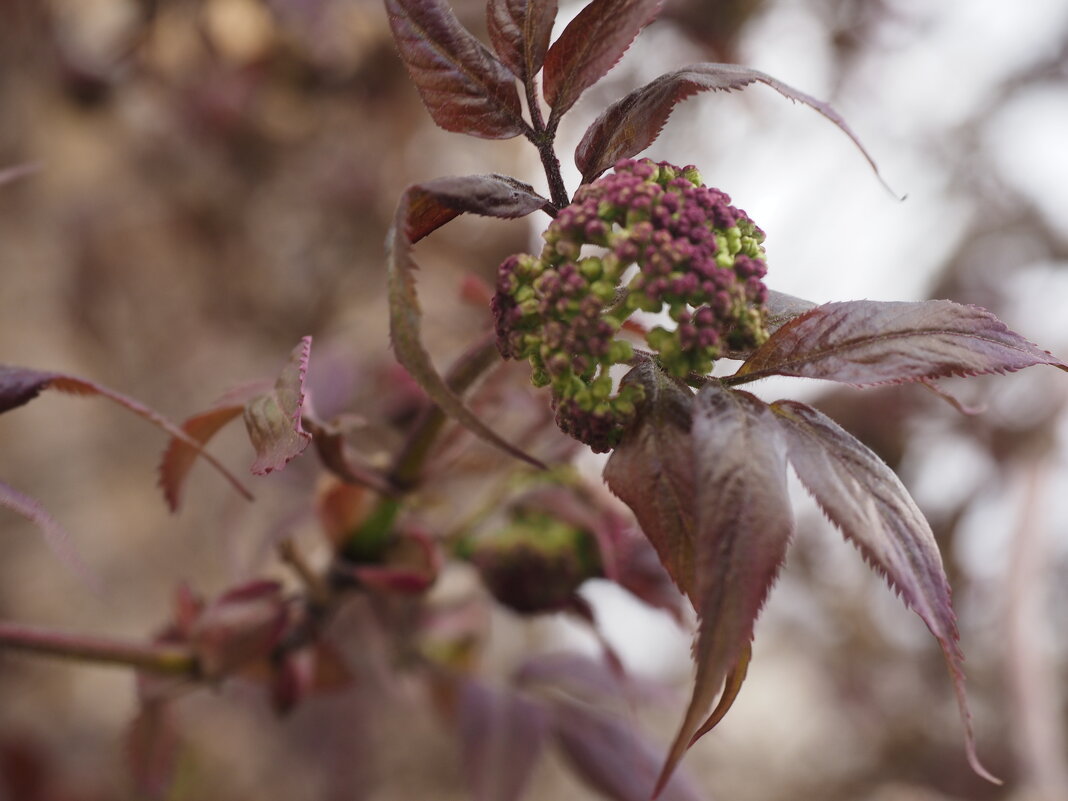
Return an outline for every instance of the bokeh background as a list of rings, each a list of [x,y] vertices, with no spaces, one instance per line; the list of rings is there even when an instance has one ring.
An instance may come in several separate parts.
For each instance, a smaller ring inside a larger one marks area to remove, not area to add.
[[[374,403],[389,374],[382,243],[398,196],[407,184],[439,175],[502,171],[544,188],[534,151],[523,141],[485,142],[442,132],[432,125],[394,52],[384,10],[373,0],[0,0],[0,166],[34,165],[37,171],[0,187],[0,363],[71,372],[123,391],[177,419],[198,410],[236,383],[274,374],[300,336],[314,335],[313,367],[333,394],[320,402],[336,411]],[[878,161],[888,192],[842,134],[817,115],[762,88],[688,100],[647,155],[698,167],[768,232],[769,286],[813,300],[950,298],[991,308],[1014,329],[1064,357],[1068,348],[1068,6],[1063,0],[1005,3],[992,0],[668,0],[664,12],[602,83],[587,92],[560,133],[566,181],[578,183],[568,152],[599,108],[661,72],[695,61],[738,61],[834,103]],[[694,749],[685,762],[713,799],[923,801],[1068,798],[1068,502],[1068,385],[1057,371],[1037,368],[1016,375],[947,383],[948,390],[985,412],[968,418],[920,387],[847,392],[796,381],[758,386],[767,399],[789,395],[818,403],[897,469],[933,523],[954,586],[981,754],[1005,786],[986,785],[966,768],[952,690],[934,641],[797,492],[801,531],[759,627],[749,682],[728,720]],[[0,512],[0,615],[3,619],[134,637],[148,636],[168,619],[173,588],[183,579],[207,595],[271,568],[266,541],[316,485],[314,463],[257,482],[251,508],[205,470],[194,475],[182,513],[169,516],[154,484],[160,433],[100,401],[48,395],[0,419],[0,479],[38,498],[67,528],[107,590],[94,596],[55,561],[27,522]],[[199,697],[189,783],[170,797],[204,799],[465,798],[453,742],[416,693],[336,705],[333,746],[322,733],[246,714],[222,693]],[[0,800],[135,798],[125,770],[124,731],[135,710],[134,684],[127,672],[0,654]],[[459,290],[467,272],[491,280],[501,258],[532,245],[535,224],[459,220],[420,249],[428,340],[442,363],[480,332],[488,319]],[[603,582],[585,588],[609,637],[635,674],[676,686],[678,694],[642,714],[662,742],[677,722],[690,676],[688,632]],[[520,621],[500,613],[501,649],[595,648],[587,633],[560,620]],[[529,798],[594,798],[552,759],[539,768]],[[222,434],[214,451],[237,470],[251,458],[239,431]],[[457,14],[475,31],[485,31],[481,4],[457,0]],[[566,3],[558,25],[580,8]]]

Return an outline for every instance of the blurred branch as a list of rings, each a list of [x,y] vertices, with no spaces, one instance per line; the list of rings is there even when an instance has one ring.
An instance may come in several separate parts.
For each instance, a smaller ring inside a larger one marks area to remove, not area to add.
[[[415,484],[431,449],[447,420],[445,413],[437,405],[430,405],[419,418],[394,462],[389,478],[393,485],[402,490],[408,489]],[[490,332],[465,351],[450,368],[445,377],[447,386],[456,394],[460,395],[469,388],[491,367],[500,359],[494,333]]]
[[[98,637],[58,631],[39,627],[0,622],[0,650],[5,649],[70,659],[75,661],[134,668],[161,674],[194,678],[199,674],[198,660],[189,648],[172,644],[141,644],[105,637]]]
[[[1025,784],[1042,799],[1068,799],[1068,747],[1060,712],[1062,707],[1055,667],[1051,662],[1042,629],[1043,601],[1047,598],[1050,578],[1040,513],[1048,469],[1045,461],[1040,461],[1028,467],[1018,527],[1011,551],[1006,590],[1008,648],[1006,660],[1007,679],[1011,694],[1009,710],[1019,774]]]

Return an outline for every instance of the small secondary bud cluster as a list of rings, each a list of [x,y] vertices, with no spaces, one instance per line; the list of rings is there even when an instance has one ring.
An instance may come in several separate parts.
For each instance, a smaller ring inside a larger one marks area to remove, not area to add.
[[[597,541],[591,533],[546,514],[527,512],[518,515],[501,531],[474,544],[468,557],[476,566],[485,585],[499,602],[518,612],[526,614],[555,611],[566,607],[573,599],[578,588],[585,580],[603,575]]]
[[[614,172],[580,189],[571,205],[561,210],[544,234],[545,245],[539,257],[524,254],[510,257],[500,267],[493,306],[500,352],[507,358],[530,360],[535,386],[551,386],[557,422],[564,431],[601,452],[614,448],[641,401],[640,386],[624,386],[615,394],[608,368],[633,359],[632,345],[616,337],[624,321],[635,311],[668,313],[675,327],[655,326],[645,337],[665,370],[679,377],[708,371],[725,351],[752,348],[766,340],[763,232],[719,190],[703,186],[697,170],[644,160],[617,162]],[[624,285],[623,279],[633,265],[637,267]]]

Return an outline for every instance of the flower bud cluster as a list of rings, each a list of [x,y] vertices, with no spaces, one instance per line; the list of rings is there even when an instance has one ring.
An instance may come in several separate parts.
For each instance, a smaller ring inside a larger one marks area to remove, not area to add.
[[[514,255],[501,264],[493,306],[499,347],[504,357],[530,360],[535,386],[551,386],[558,424],[566,432],[601,452],[614,448],[641,400],[641,387],[627,385],[614,394],[608,368],[633,359],[632,345],[616,337],[624,321],[635,312],[666,312],[674,323],[672,329],[659,325],[647,332],[646,341],[667,371],[681,378],[692,372],[705,374],[725,351],[753,348],[766,339],[763,233],[722,191],[703,186],[696,168],[627,160],[615,164],[615,172],[581,188],[570,205],[561,210],[544,234],[545,245],[540,256]]]
[[[509,525],[492,537],[481,539],[473,547],[468,559],[477,567],[484,584],[499,602],[515,611],[526,614],[556,611],[565,607],[572,601],[578,588],[585,580],[603,575],[597,541],[591,533],[543,513],[528,512],[516,515]]]

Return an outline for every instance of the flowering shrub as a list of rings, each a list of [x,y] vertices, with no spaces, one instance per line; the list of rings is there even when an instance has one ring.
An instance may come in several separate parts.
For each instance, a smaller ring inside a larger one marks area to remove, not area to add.
[[[123,394],[76,375],[0,367],[0,413],[16,409],[48,390],[109,399],[161,428],[170,439],[159,469],[167,505],[178,509],[189,471],[202,455],[246,497],[249,490],[205,449],[216,431],[240,417],[254,451],[251,474],[276,473],[313,446],[328,478],[313,503],[326,564],[313,563],[287,538],[277,548],[298,589],[270,580],[251,580],[208,598],[180,586],[167,625],[143,644],[0,624],[0,646],[130,666],[139,672],[140,714],[131,729],[131,752],[145,797],[164,797],[174,780],[179,724],[170,713],[176,680],[189,687],[239,681],[259,688],[277,713],[286,715],[311,697],[364,685],[360,659],[345,659],[342,645],[384,642],[385,664],[425,683],[458,733],[467,779],[475,798],[519,799],[545,743],[555,741],[580,777],[610,799],[704,797],[678,766],[689,746],[723,719],[740,690],[748,668],[755,622],[778,575],[795,526],[786,486],[790,467],[836,527],[926,624],[945,656],[964,724],[967,758],[976,772],[994,781],[976,757],[949,587],[931,528],[894,473],[873,452],[823,413],[796,400],[765,401],[739,388],[767,376],[798,376],[857,386],[912,383],[1064,363],[1007,328],[989,311],[944,300],[919,303],[859,301],[818,304],[769,290],[763,231],[720,190],[704,185],[696,167],[635,158],[653,144],[677,104],[697,94],[763,84],[817,111],[860,143],[832,108],[762,73],[734,65],[701,63],[665,74],[611,104],[589,125],[574,154],[583,182],[572,195],[564,185],[556,145],[557,127],[582,94],[608,71],[659,9],[659,0],[592,0],[553,41],[554,0],[488,0],[489,49],[459,22],[444,0],[385,0],[399,54],[434,121],[446,130],[494,140],[523,136],[539,151],[549,197],[509,175],[452,176],[415,184],[402,193],[388,240],[390,334],[396,359],[408,372],[382,384],[393,405],[398,442],[365,455],[352,445],[344,416],[322,420],[306,390],[312,338],[299,342],[275,378],[239,387],[179,425]],[[560,699],[577,682],[593,697],[625,682],[620,662],[606,645],[601,661],[530,659],[505,682],[491,684],[478,671],[478,650],[489,636],[485,610],[490,603],[527,615],[564,613],[597,631],[596,618],[577,590],[590,578],[605,578],[681,620],[687,603],[697,615],[695,687],[667,755],[584,699]],[[491,307],[493,326],[442,374],[423,345],[414,245],[463,213],[510,220],[538,212],[548,216],[541,253],[512,255],[500,265]],[[58,522],[22,492],[0,482],[0,503],[39,524],[50,546],[69,564],[88,576]],[[443,572],[461,562],[484,590],[477,603],[450,606],[428,596]],[[579,445],[610,454],[602,478],[628,511],[564,467]],[[529,362],[536,393],[484,382],[501,359]],[[454,421],[496,449],[471,476],[457,454],[465,443],[448,424]],[[435,501],[473,495],[484,507],[443,510]],[[343,626],[346,604],[363,601],[367,620]]]

